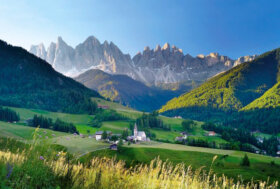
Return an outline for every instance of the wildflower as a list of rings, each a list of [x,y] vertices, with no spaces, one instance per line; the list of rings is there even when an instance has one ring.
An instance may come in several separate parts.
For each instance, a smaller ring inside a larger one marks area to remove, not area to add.
[[[47,139],[48,139],[48,136],[44,137]]]
[[[13,170],[13,166],[8,163],[7,166],[7,172],[8,172],[6,176],[7,180],[11,175]]]
[[[42,138],[41,134],[40,136],[39,134],[39,138]]]
[[[77,136],[77,133],[73,133],[74,136]]]
[[[68,140],[70,140],[70,138],[68,137],[65,138]]]
[[[54,134],[52,134],[52,136],[57,136]]]
[[[42,156],[40,156],[40,160],[44,160],[44,157]]]

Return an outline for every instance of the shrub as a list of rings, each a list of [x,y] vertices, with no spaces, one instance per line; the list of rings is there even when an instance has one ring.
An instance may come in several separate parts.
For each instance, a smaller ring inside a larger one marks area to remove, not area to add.
[[[242,160],[241,165],[242,166],[250,166],[250,162],[248,157],[247,154],[245,154]]]

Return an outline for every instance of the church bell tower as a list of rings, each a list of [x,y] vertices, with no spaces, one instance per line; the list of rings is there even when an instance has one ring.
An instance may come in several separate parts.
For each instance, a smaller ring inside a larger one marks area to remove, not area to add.
[[[135,122],[134,129],[134,137],[137,137],[138,134],[137,125]]]

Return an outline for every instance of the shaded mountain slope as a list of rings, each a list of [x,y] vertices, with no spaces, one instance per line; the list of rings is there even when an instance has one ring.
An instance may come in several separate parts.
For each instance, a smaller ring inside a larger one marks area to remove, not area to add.
[[[93,69],[86,72],[75,78],[78,81],[82,83],[86,86],[92,89],[96,90],[103,96],[112,100],[117,101],[123,104],[139,110],[148,111],[156,110],[162,106],[166,102],[176,96],[180,94],[180,91],[161,90],[159,89],[149,87],[144,84],[129,77],[125,75],[112,75],[104,72],[100,70]],[[184,86],[184,89],[191,90],[191,85],[189,86]]]
[[[51,65],[39,58],[29,53],[25,50],[19,47],[14,47],[1,40],[0,41],[0,105],[5,105],[29,108],[38,108],[53,111],[59,111],[75,113],[91,113],[95,108],[93,103],[91,102],[90,97],[96,97],[101,96],[96,92],[89,89],[70,78],[64,76],[53,69]]]

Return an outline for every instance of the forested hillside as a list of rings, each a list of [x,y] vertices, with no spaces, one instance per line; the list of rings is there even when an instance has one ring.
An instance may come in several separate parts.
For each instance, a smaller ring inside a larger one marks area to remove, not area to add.
[[[270,108],[275,108],[280,107],[280,82],[279,82],[276,84],[270,89],[266,92],[259,98],[255,100],[242,109],[243,110],[245,111],[250,110],[267,108],[272,109]]]
[[[280,78],[279,70],[280,62],[280,49],[276,49],[260,56],[255,60],[240,65],[232,69],[213,78],[190,92],[173,99],[160,109],[160,112],[169,115],[184,115],[182,116],[198,119],[211,119],[214,117],[220,117],[233,112],[236,112],[249,104],[261,96],[278,82]],[[275,97],[267,98],[268,94],[275,93],[275,90],[279,88],[275,85],[275,89],[271,89],[272,91],[267,93],[265,97],[261,98],[261,104],[269,104],[263,101],[275,101]],[[256,103],[260,104],[260,101],[257,101]],[[254,106],[251,105],[247,107]]]
[[[81,84],[57,72],[47,63],[41,59],[29,53],[25,50],[19,47],[14,47],[0,40],[0,105],[30,108],[38,108],[53,111],[57,111],[77,113],[93,113],[96,108],[96,104],[91,102],[90,97],[99,97],[98,93],[85,87]]]

